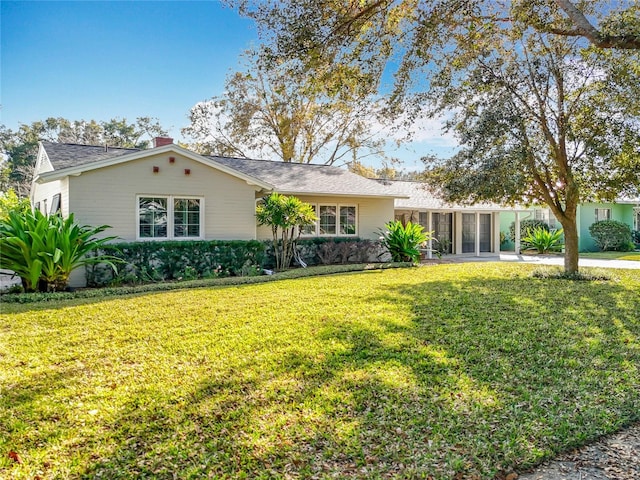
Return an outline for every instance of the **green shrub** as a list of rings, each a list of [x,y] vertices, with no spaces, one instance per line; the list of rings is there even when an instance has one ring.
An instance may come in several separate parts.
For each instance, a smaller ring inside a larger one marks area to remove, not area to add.
[[[593,223],[589,228],[589,232],[598,246],[603,251],[629,251],[634,249],[631,232],[631,228],[625,223],[614,220],[604,220]]]
[[[67,286],[69,276],[74,269],[98,262],[115,271],[114,262],[118,259],[102,254],[91,254],[116,237],[98,239],[94,236],[106,230],[108,226],[93,227],[76,225],[72,213],[66,220],[58,215],[47,216],[38,211],[33,212],[17,209],[9,212],[6,218],[0,220],[0,268],[13,271],[21,278],[24,290],[28,292],[38,291],[62,290]]]
[[[261,271],[265,258],[265,243],[257,240],[243,241],[239,240],[227,241],[211,240],[213,241],[172,241],[116,243],[103,246],[101,252],[120,258],[125,265],[116,275],[102,264],[91,265],[87,269],[87,285],[92,286],[151,283],[168,280],[180,280],[240,276]]]
[[[632,233],[632,240],[636,245],[640,245],[640,230],[633,230]]]
[[[0,220],[6,220],[8,217],[10,212],[14,211],[22,213],[30,212],[31,208],[29,199],[25,198],[20,198],[13,189],[9,189],[8,191],[0,194]]]
[[[545,222],[541,220],[529,219],[525,219],[520,222],[520,236],[521,240],[526,236],[529,230],[534,230],[538,228],[542,228],[548,231],[550,226]],[[515,242],[515,222],[512,222],[509,228],[509,235],[508,237],[511,242]]]
[[[534,249],[539,253],[544,253],[560,251],[564,245],[562,242],[563,233],[563,229],[552,231],[550,231],[542,227],[538,227],[528,231],[527,235],[523,238],[521,240],[522,245],[526,248]]]
[[[393,260],[397,262],[417,262],[420,257],[419,247],[430,239],[430,234],[426,233],[421,225],[409,222],[404,226],[400,220],[386,223],[386,231],[382,231],[382,243],[388,250]]]
[[[386,251],[380,242],[354,237],[312,237],[300,239],[295,243],[299,257],[309,266],[326,265],[379,262]],[[275,265],[273,242],[266,242],[266,255],[264,267],[273,269]]]

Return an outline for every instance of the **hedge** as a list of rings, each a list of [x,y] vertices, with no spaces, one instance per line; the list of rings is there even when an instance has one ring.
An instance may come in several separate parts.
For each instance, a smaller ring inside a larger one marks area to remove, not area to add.
[[[105,253],[121,259],[117,274],[110,268],[102,264],[89,266],[86,270],[87,286],[94,287],[140,284],[176,280],[191,280],[195,279],[260,275],[264,268],[271,269],[275,266],[272,241],[228,241],[215,240],[211,241],[157,241],[108,244],[96,254]],[[382,245],[378,242],[350,237],[334,237],[328,238],[319,237],[300,240],[298,244],[299,256],[307,266],[346,264],[359,264],[389,260]]]
[[[246,241],[235,240],[231,241],[211,240],[213,241],[157,241],[108,244],[101,252],[120,258],[121,262],[116,275],[111,269],[104,265],[89,266],[86,270],[87,285],[93,287],[111,285],[149,283],[170,280],[188,280],[200,278],[208,278],[234,276],[247,276],[260,274],[265,258],[266,245],[262,242],[254,240]]]

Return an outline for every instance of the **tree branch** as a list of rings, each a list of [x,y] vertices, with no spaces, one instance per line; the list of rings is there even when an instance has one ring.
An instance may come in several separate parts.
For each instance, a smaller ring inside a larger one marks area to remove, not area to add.
[[[551,27],[544,29],[550,33],[567,36],[583,36],[588,39],[591,43],[600,48],[639,49],[640,49],[640,37],[636,35],[606,35],[593,26],[581,11],[569,0],[555,0],[555,2],[566,14],[576,27],[574,30],[565,30]]]

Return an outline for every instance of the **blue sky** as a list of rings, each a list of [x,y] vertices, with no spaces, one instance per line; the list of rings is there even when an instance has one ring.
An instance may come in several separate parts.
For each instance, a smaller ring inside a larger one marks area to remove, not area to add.
[[[215,1],[109,1],[79,1],[75,2],[39,1],[2,1],[0,5],[1,23],[0,122],[13,130],[21,123],[29,123],[49,117],[64,117],[72,120],[85,119],[105,120],[124,117],[131,121],[140,116],[157,117],[174,138],[181,139],[180,129],[188,125],[188,111],[197,102],[222,93],[225,76],[238,67],[240,54],[257,41],[257,33],[253,23]],[[405,160],[407,168],[420,165],[417,160],[424,154],[448,152],[451,140],[429,134],[420,136],[423,140],[392,154],[396,154]]]

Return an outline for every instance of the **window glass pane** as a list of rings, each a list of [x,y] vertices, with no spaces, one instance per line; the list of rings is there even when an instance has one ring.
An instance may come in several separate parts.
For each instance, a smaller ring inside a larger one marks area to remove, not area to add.
[[[200,199],[182,199],[176,198],[174,201],[174,237],[200,237]]]
[[[167,238],[167,198],[160,198],[144,197],[139,199],[139,238]]]
[[[61,209],[61,194],[57,194],[53,196],[50,212],[51,215],[58,213]]]
[[[356,231],[356,206],[340,206],[340,234],[345,235],[355,235]]]
[[[313,224],[302,227],[301,231],[301,235],[308,235],[306,236],[316,235],[316,228],[317,222],[314,222]],[[318,211],[317,206],[314,205],[313,207],[316,218],[318,215]]]
[[[320,235],[336,235],[336,225],[337,221],[336,216],[336,206],[321,205],[319,208],[319,231]]]
[[[595,208],[596,221],[609,220],[610,218],[610,214],[611,210],[607,208],[597,208],[596,210]]]

